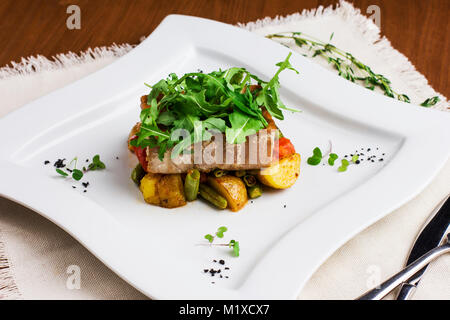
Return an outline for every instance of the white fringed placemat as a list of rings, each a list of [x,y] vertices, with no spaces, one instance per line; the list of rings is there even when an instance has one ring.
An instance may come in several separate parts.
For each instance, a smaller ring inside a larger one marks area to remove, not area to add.
[[[5,199],[0,199],[0,299],[140,299],[145,297],[118,277],[65,232],[38,215]],[[435,205],[450,192],[450,162],[431,185],[412,201],[364,231],[347,243],[323,264],[306,285],[299,298],[304,299],[350,299],[354,298],[401,268],[418,231]],[[300,31],[326,41],[334,34],[332,43],[338,47],[350,52],[375,70],[390,79],[398,92],[406,93],[416,105],[432,96],[439,95],[441,101],[433,108],[448,110],[448,100],[429,86],[427,81],[401,53],[393,49],[386,38],[381,38],[378,27],[347,2],[341,2],[337,8],[319,8],[281,18],[269,18],[239,26],[261,35],[285,31]],[[125,45],[89,50],[78,55],[71,53],[58,55],[51,60],[41,56],[27,58],[8,67],[0,69],[1,116],[49,92],[66,85],[113,62],[119,57],[131,50],[133,46]],[[450,299],[450,257],[446,256],[432,264],[421,282],[415,298]],[[73,284],[73,266],[78,266],[81,273],[80,288]],[[311,60],[328,68],[333,68],[317,56]],[[293,45],[293,50],[300,50]]]

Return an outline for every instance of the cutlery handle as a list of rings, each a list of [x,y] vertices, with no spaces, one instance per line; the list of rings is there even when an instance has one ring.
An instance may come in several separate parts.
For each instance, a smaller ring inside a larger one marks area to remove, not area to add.
[[[401,287],[401,289],[396,299],[399,300],[409,300],[415,291],[417,287],[416,285],[408,283],[403,283]]]
[[[380,300],[399,285],[404,282],[405,282],[418,271],[435,259],[441,255],[450,252],[450,244],[448,241],[442,245],[431,250],[413,262],[404,269],[398,273],[394,275],[377,287],[367,292],[363,295],[358,298],[358,300]]]

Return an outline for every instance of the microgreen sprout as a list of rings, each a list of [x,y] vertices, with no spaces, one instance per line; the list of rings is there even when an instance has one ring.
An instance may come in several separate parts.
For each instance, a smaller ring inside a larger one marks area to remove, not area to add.
[[[334,153],[330,153],[328,160],[328,164],[331,166],[334,166],[335,160],[339,159],[338,158],[338,155]]]
[[[75,157],[70,162],[68,166],[71,166],[73,162],[73,164],[74,164],[72,169],[67,168],[65,169],[71,173],[71,176],[74,180],[79,181],[83,176],[83,172],[80,170],[76,169],[76,167],[78,159],[79,158]],[[56,172],[62,176],[64,177],[68,177],[69,175],[68,173],[59,168],[56,168]]]
[[[236,257],[239,257],[240,250],[239,243],[238,241],[232,240],[231,240],[228,245],[229,247],[233,249],[233,252]]]
[[[106,167],[104,163],[100,160],[100,156],[98,154],[94,156],[91,163],[88,165],[88,169],[85,171],[91,171],[105,169]]]
[[[314,166],[320,164],[320,163],[322,159],[322,153],[320,149],[321,148],[316,147],[313,151],[313,155],[307,159],[307,163]]]
[[[88,168],[83,167],[83,171],[76,168],[78,159],[77,157],[73,158],[65,168],[66,172],[60,168],[56,168],[56,172],[60,175],[64,177],[68,177],[70,172],[71,177],[75,180],[78,181],[82,179],[84,175],[87,171],[100,170],[106,168],[105,164],[100,160],[100,156],[96,154],[93,158],[92,163],[88,164]],[[67,168],[72,165],[73,163],[73,165],[72,169]]]
[[[72,172],[72,178],[77,181],[81,180],[83,176],[83,172],[81,170],[75,169]]]
[[[228,230],[226,227],[222,226],[223,227],[219,227],[217,233],[216,231],[216,236],[219,238],[223,238],[224,235],[222,234]]]
[[[339,172],[343,172],[347,170],[347,168],[349,165],[350,164],[348,160],[344,159],[341,160],[341,165],[338,169]]]
[[[211,243],[214,241],[214,236],[210,235],[212,234],[208,234],[203,237],[206,239]]]
[[[353,155],[351,160],[352,160],[353,163],[356,163],[359,158],[359,155],[355,154],[356,155]]]
[[[67,173],[62,170],[58,168],[56,170],[57,173],[65,177],[69,176],[68,175],[68,173]]]
[[[225,246],[233,249],[233,252],[234,256],[239,257],[240,252],[239,241],[234,240],[230,240],[229,243],[221,243],[217,244],[213,243],[213,242],[215,238],[212,234],[207,234],[203,237],[208,241],[210,246]],[[217,229],[216,233],[215,233],[218,238],[223,238],[224,236],[224,232],[228,231],[227,227],[222,226]]]

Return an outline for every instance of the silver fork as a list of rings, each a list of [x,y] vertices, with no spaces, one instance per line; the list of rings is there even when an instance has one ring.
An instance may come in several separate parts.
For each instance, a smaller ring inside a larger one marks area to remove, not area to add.
[[[406,267],[401,271],[388,279],[377,287],[367,292],[358,298],[358,300],[380,300],[399,285],[405,282],[409,279],[418,271],[435,259],[444,254],[450,252],[450,232],[447,236],[445,243],[429,251],[413,262]]]

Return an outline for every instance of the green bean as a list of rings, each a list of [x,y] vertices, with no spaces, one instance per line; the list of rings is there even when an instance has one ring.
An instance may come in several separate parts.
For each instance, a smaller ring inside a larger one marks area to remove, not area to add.
[[[133,170],[131,174],[131,179],[139,186],[142,179],[146,174],[145,170],[144,170],[140,164],[137,164],[135,168]]]
[[[200,172],[196,169],[192,170],[190,170],[187,174],[185,180],[184,188],[186,199],[189,201],[194,201],[197,197],[199,188],[200,180]]]
[[[246,175],[246,171],[244,170],[238,170],[236,171],[235,172],[235,176],[240,178]]]
[[[214,190],[210,187],[204,184],[200,184],[199,188],[199,192],[200,196],[215,206],[220,209],[224,209],[227,208],[228,204],[226,199],[220,195]]]
[[[223,170],[219,169],[215,169],[213,172],[213,175],[218,178],[219,177],[221,177],[225,175],[227,173]]]
[[[255,185],[256,185],[257,182],[255,176],[251,175],[245,175],[243,178],[243,180],[245,184],[247,187],[251,187]]]
[[[261,185],[257,184],[254,185],[248,188],[248,194],[251,199],[253,199],[257,198],[261,196],[263,191]]]

